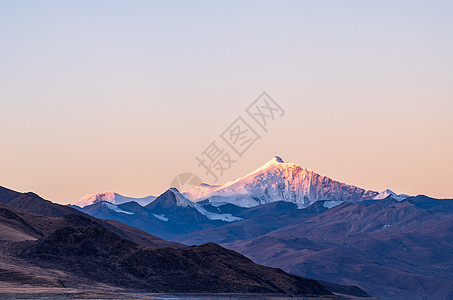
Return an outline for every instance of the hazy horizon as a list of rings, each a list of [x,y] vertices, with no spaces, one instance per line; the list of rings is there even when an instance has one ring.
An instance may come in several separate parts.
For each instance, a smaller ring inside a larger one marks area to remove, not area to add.
[[[453,88],[451,82],[453,78],[453,1],[401,1],[383,3],[379,1],[313,2],[292,1],[168,2],[146,1],[123,2],[111,1],[85,2],[31,1],[13,2],[1,1],[0,6],[0,39],[2,47],[0,59],[0,132],[4,141],[0,151],[0,186],[20,191],[32,191],[54,202],[73,203],[85,194],[112,191],[126,196],[137,197],[162,194],[176,175],[186,172],[196,173],[204,182],[215,183],[198,165],[196,158],[215,140],[238,161],[217,181],[218,185],[246,175],[276,155],[338,181],[379,192],[388,188],[397,193],[452,199],[451,182],[453,175]],[[243,117],[261,136],[240,158],[222,141],[221,135],[239,117]],[[275,119],[266,132],[250,119],[245,110],[265,90],[285,111],[284,115]]]

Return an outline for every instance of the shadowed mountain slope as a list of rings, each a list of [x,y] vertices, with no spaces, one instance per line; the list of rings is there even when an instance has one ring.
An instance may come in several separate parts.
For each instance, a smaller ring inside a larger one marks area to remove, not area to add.
[[[402,201],[395,201],[390,197],[383,200],[366,202],[359,204],[344,203],[325,212],[291,225],[275,230],[257,238],[229,243],[223,245],[247,256],[259,263],[280,268],[295,274],[342,284],[359,286],[373,295],[387,299],[402,299],[414,297],[426,296],[430,299],[440,299],[453,296],[453,204],[453,200],[440,200],[418,195]]]

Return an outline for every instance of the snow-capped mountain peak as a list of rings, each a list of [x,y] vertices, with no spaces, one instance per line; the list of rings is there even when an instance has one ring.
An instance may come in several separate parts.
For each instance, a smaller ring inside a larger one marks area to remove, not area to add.
[[[278,167],[279,164],[283,164],[285,163],[282,158],[278,156],[274,156],[274,157],[257,169],[250,173],[249,174],[249,175],[252,174],[274,167]]]
[[[175,199],[176,203],[177,206],[186,207],[193,207],[193,205],[194,203],[185,197],[175,188],[170,188],[168,191],[174,194]]]
[[[401,201],[411,196],[404,194],[397,194],[389,189],[387,189],[385,190],[374,197],[374,200],[381,200],[386,198],[389,196],[398,201]]]
[[[208,195],[215,191],[222,186],[220,185],[210,185],[205,183],[201,183],[201,184],[194,186],[188,190],[182,193],[183,196],[192,201],[203,198]]]
[[[265,167],[277,164],[286,163],[283,160],[280,156],[275,156],[266,163],[262,166],[262,168]]]
[[[285,163],[281,157],[275,156],[263,165],[247,175],[236,180],[228,182],[222,186],[218,187],[208,195],[194,201],[200,201],[207,200],[214,204],[217,203],[231,203],[239,206],[250,207],[277,201],[286,201],[295,203],[300,208],[306,207],[319,200],[336,201],[354,202],[373,199],[378,193],[373,191],[366,191],[360,188],[342,183],[316,173],[299,165],[291,163]]]
[[[172,210],[184,208],[194,209],[200,214],[204,216],[210,220],[219,220],[228,222],[232,222],[242,220],[241,218],[235,217],[230,214],[221,214],[208,211],[201,205],[198,203],[193,202],[186,198],[175,188],[170,188],[164,193],[158,197],[155,201],[145,207],[150,209],[154,209],[157,207],[162,210],[163,209],[168,209]]]
[[[84,207],[90,205],[101,202],[108,202],[114,204],[115,204],[115,193],[113,192],[104,192],[102,193],[88,194],[79,199],[78,201],[73,204],[76,205],[80,207]]]
[[[216,190],[216,191],[224,189],[228,187],[233,186],[238,183],[244,183],[251,179],[255,178],[257,175],[273,170],[280,168],[288,167],[293,166],[298,166],[293,164],[287,163],[285,163],[282,158],[278,156],[274,156],[274,157],[261,166],[245,176],[244,176],[232,181],[230,181],[221,186],[219,186]]]
[[[114,204],[121,204],[129,202],[134,201],[143,206],[145,206],[157,198],[154,196],[148,196],[141,198],[135,198],[123,196],[119,194],[112,192],[104,192],[101,193],[88,194],[79,199],[74,205],[81,207],[89,206],[90,205],[101,202],[108,202]]]

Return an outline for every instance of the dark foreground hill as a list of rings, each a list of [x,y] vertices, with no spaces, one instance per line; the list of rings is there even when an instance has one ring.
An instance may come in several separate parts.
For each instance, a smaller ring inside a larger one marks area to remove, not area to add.
[[[202,292],[223,293],[268,293],[291,294],[331,294],[316,281],[287,274],[281,270],[257,265],[247,258],[233,251],[225,249],[215,244],[210,244],[176,249],[172,248],[155,248],[141,247],[110,232],[98,224],[79,216],[68,216],[78,227],[63,227],[34,243],[23,243],[19,246],[21,257],[40,266],[52,267],[85,277],[96,282],[102,282],[149,292],[185,292],[198,293]]]

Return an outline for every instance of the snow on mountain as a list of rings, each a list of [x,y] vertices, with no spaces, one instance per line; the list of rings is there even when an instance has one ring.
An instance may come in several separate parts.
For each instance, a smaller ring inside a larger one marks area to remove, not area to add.
[[[106,202],[115,203],[115,193],[111,192],[104,192],[106,193],[88,194],[86,195],[81,198],[76,202],[73,204],[78,206],[83,208],[83,207],[97,203],[105,201]]]
[[[116,205],[112,204],[108,202],[104,202],[103,204],[108,208],[114,211],[119,213],[130,214],[130,215],[134,214],[133,212],[129,212],[121,209]]]
[[[381,200],[386,198],[389,196],[398,201],[401,201],[411,196],[404,194],[399,194],[399,195],[395,193],[389,189],[387,189],[377,195],[372,199],[377,200]]]
[[[170,188],[169,190],[175,195],[176,203],[177,206],[186,207],[194,207],[195,209],[195,203],[194,203],[185,197],[175,188]]]
[[[183,196],[176,188],[171,188],[167,191],[170,192],[174,195],[175,203],[177,206],[184,207],[191,207],[195,209],[201,214],[207,217],[208,219],[213,220],[219,220],[229,222],[233,222],[243,220],[240,218],[232,216],[234,215],[228,214],[221,214],[208,211],[201,205],[192,201],[191,201]]]
[[[190,189],[185,192],[182,193],[186,198],[192,201],[196,200],[197,199],[203,198],[215,191],[221,187],[221,185],[210,185],[205,183],[201,183],[201,184],[194,186]]]
[[[112,192],[103,192],[105,193],[88,194],[79,199],[79,200],[73,204],[80,207],[84,207],[90,205],[101,202],[108,202],[114,204],[121,204],[129,202],[134,201],[138,203],[142,206],[144,206],[150,203],[157,198],[154,196],[149,196],[141,198],[135,198],[123,196],[119,194]]]
[[[242,218],[236,217],[230,214],[220,214],[208,211],[202,206],[196,203],[193,204],[196,206],[194,206],[201,214],[205,215],[208,219],[213,220],[218,220],[228,222],[234,222],[243,220]]]
[[[329,209],[339,205],[345,202],[343,201],[335,201],[331,200],[333,201],[325,201],[323,204],[324,207]]]
[[[345,202],[353,203],[364,200],[378,200],[391,196],[396,200],[401,201],[410,196],[404,194],[398,195],[390,190],[386,190],[380,193],[373,191],[367,191],[358,187],[339,182],[318,174],[297,164],[285,163],[280,157],[276,156],[257,169],[245,176],[229,182],[223,185],[211,185],[203,183],[194,187],[182,194],[177,189],[171,188],[177,206],[195,208],[198,212],[212,220],[236,221],[240,219],[228,214],[217,214],[206,210],[203,206],[208,203],[214,206],[219,206],[229,203],[243,207],[252,207],[263,204],[279,201],[285,201],[295,203],[298,208],[305,208],[317,201],[325,201],[324,206],[330,208]],[[145,207],[157,198],[153,196],[138,198],[127,197],[111,192],[88,194],[75,203],[79,208],[104,201],[114,204],[121,204],[134,201]]]
[[[224,203],[230,203],[244,207],[252,207],[257,205],[279,201],[286,201],[295,203],[300,208],[304,208],[319,200],[342,202],[354,202],[373,199],[378,193],[373,191],[369,191],[350,185],[338,182],[295,164],[289,163],[285,163],[280,157],[276,156],[259,168],[249,174],[234,181],[228,182],[222,186],[214,188],[214,191],[207,195],[194,200],[198,202],[206,200],[214,204],[221,202]]]
[[[169,221],[169,219],[163,215],[152,214],[153,216],[162,221],[167,222]]]

